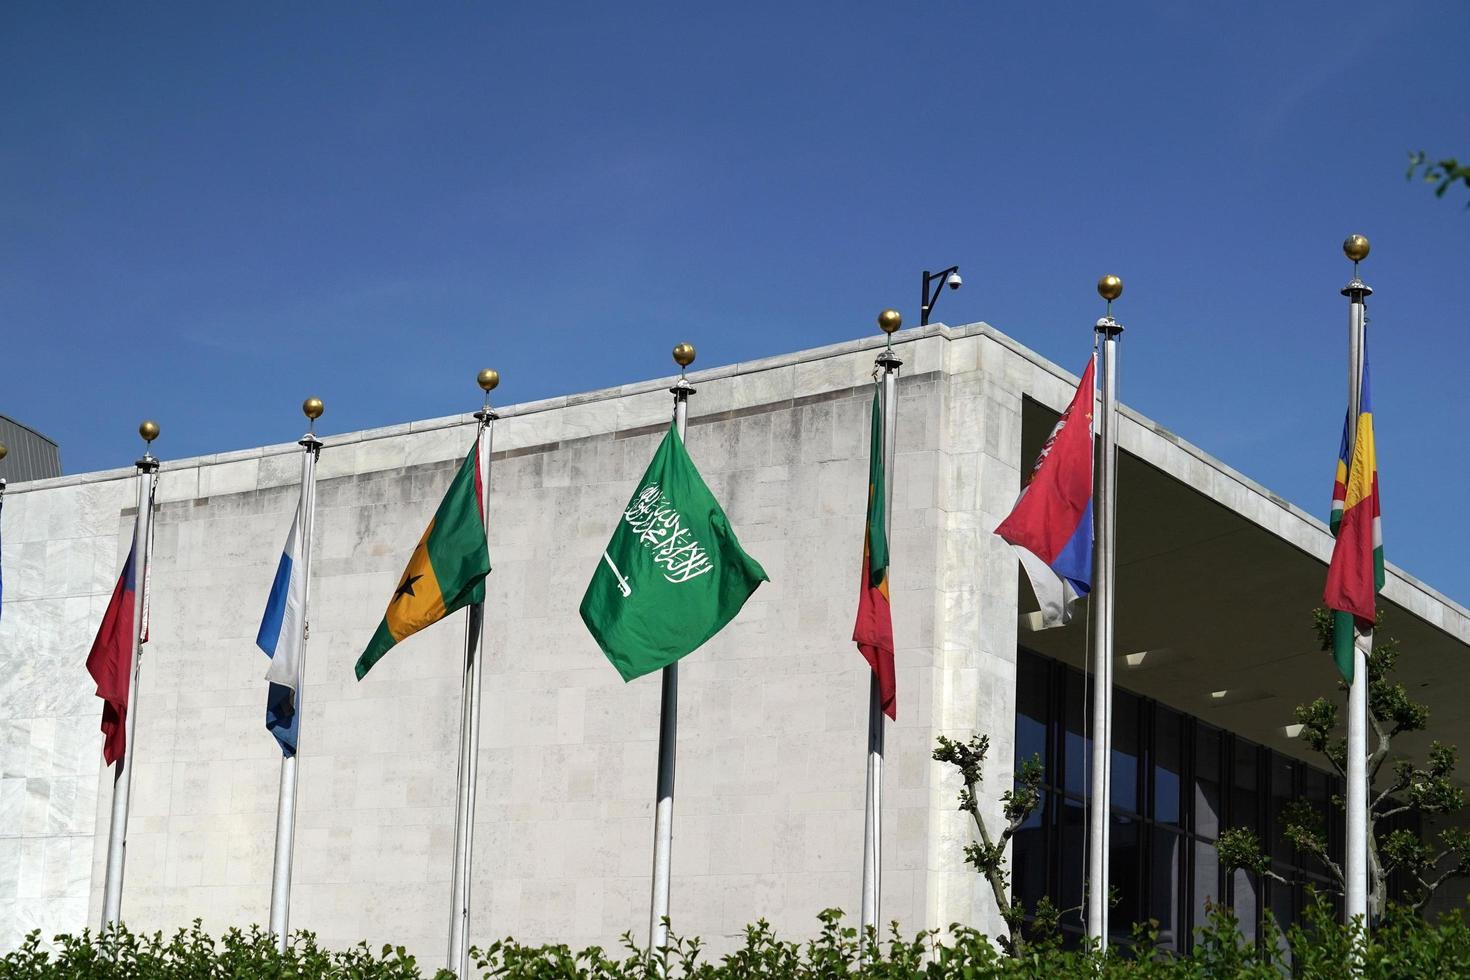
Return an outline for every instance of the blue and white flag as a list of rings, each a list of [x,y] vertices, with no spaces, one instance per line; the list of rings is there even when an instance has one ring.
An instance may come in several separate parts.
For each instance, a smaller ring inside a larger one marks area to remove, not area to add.
[[[302,628],[306,603],[306,584],[298,532],[301,511],[298,506],[272,587],[256,642],[271,660],[266,676],[270,683],[266,709],[266,727],[278,741],[285,756],[292,756],[296,753],[299,725],[299,694],[301,687],[303,632]]]

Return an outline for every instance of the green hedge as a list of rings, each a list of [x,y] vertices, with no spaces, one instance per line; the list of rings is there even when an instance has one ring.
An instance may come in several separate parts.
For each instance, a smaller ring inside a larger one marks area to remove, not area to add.
[[[1328,909],[1320,905],[1284,936],[1269,928],[1267,942],[1246,941],[1229,910],[1215,909],[1189,955],[1177,956],[1152,949],[1152,933],[1140,928],[1133,945],[1105,952],[1061,950],[1052,942],[1033,943],[1020,958],[1006,958],[979,932],[957,925],[904,939],[894,930],[872,962],[860,964],[856,930],[843,925],[840,911],[823,912],[819,937],[803,943],[780,940],[764,921],[747,927],[744,946],[716,959],[705,954],[698,940],[675,939],[664,968],[658,967],[625,936],[622,952],[591,948],[576,952],[565,946],[523,946],[509,939],[473,951],[478,976],[503,980],[550,980],[554,978],[714,980],[815,980],[859,975],[876,980],[1014,978],[1077,980],[1101,978],[1279,978],[1285,975],[1336,980],[1349,974],[1357,933],[1334,922]],[[321,950],[311,932],[296,932],[285,955],[277,955],[271,937],[261,929],[232,930],[216,941],[197,923],[166,940],[162,934],[136,935],[121,929],[101,935],[58,936],[51,951],[43,949],[38,932],[0,962],[2,980],[84,980],[202,980],[342,977],[346,980],[407,980],[420,977],[449,978],[448,971],[423,968],[400,946],[373,951],[363,944],[346,951]],[[1360,976],[1387,979],[1470,976],[1470,930],[1460,915],[1448,915],[1432,925],[1407,912],[1393,910],[1360,951]]]

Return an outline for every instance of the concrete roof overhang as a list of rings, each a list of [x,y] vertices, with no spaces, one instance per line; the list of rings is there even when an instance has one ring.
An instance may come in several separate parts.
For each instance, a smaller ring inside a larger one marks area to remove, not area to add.
[[[1325,767],[1322,760],[1290,732],[1295,706],[1324,695],[1346,705],[1330,655],[1319,649],[1310,613],[1320,604],[1332,538],[1324,525],[1126,408],[1120,430],[1121,456],[1118,481],[1115,683],[1277,750]],[[1400,641],[1402,655],[1394,677],[1431,710],[1428,731],[1398,739],[1395,746],[1420,758],[1432,739],[1470,748],[1470,618],[1465,609],[1391,566],[1380,609],[1386,613],[1385,632]],[[1034,632],[1035,599],[1022,575],[1020,644],[1082,668],[1088,649],[1088,617],[1085,601],[1067,627]],[[1023,410],[1023,473],[1057,419],[1058,412],[1027,397]]]

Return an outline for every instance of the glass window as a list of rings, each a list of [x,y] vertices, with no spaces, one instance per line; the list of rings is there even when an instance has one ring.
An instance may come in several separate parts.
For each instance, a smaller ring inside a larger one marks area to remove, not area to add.
[[[1154,747],[1152,763],[1153,796],[1152,813],[1153,819],[1161,823],[1177,826],[1180,822],[1181,756],[1181,719],[1177,713],[1159,705],[1154,714]]]
[[[1017,689],[1016,706],[1015,765],[1018,771],[1021,764],[1035,755],[1039,755],[1044,765],[1047,763],[1047,743],[1050,663],[1039,657],[1028,656],[1019,658],[1017,665]]]
[[[1139,800],[1140,739],[1139,725],[1140,698],[1118,689],[1114,694],[1113,711],[1113,728],[1111,766],[1111,804],[1114,809],[1135,813],[1141,811]]]
[[[1069,911],[1062,916],[1063,925],[1081,926],[1082,885],[1086,858],[1084,845],[1085,839],[1086,813],[1080,801],[1067,799],[1058,801],[1058,836],[1060,844],[1058,858],[1059,879],[1056,884],[1059,897],[1058,908]]]
[[[1248,828],[1259,831],[1260,816],[1259,811],[1260,796],[1258,780],[1258,763],[1259,747],[1243,739],[1235,739],[1232,790],[1231,826]]]
[[[1198,834],[1212,839],[1219,834],[1221,809],[1220,764],[1221,736],[1218,730],[1200,723],[1197,727],[1195,762],[1193,830]]]
[[[1110,936],[1129,940],[1136,921],[1156,920],[1159,947],[1184,953],[1193,945],[1193,931],[1206,924],[1207,905],[1229,905],[1247,937],[1267,937],[1261,928],[1267,909],[1285,929],[1303,907],[1303,885],[1326,884],[1323,867],[1288,846],[1281,836],[1280,810],[1293,799],[1306,799],[1324,816],[1332,849],[1341,856],[1342,816],[1329,802],[1342,780],[1134,694],[1118,691],[1114,698],[1110,884],[1120,900],[1108,913]],[[1087,808],[1090,741],[1085,728],[1090,690],[1081,671],[1022,650],[1017,665],[1016,755],[1019,763],[1039,753],[1046,764],[1042,806],[1026,820],[1014,838],[1011,868],[1015,900],[1028,909],[1047,896],[1061,909],[1065,943],[1080,943],[1087,836]],[[1228,826],[1247,827],[1259,833],[1273,860],[1273,869],[1291,884],[1258,879],[1246,873],[1223,874],[1213,841]]]
[[[1069,793],[1081,795],[1087,793],[1087,775],[1090,763],[1091,739],[1085,734],[1084,721],[1088,714],[1084,709],[1084,694],[1091,695],[1091,690],[1084,691],[1083,675],[1074,671],[1067,671],[1065,687],[1065,714],[1066,724],[1064,772],[1064,788]]]
[[[1232,887],[1232,904],[1242,935],[1248,939],[1254,939],[1257,934],[1257,918],[1259,906],[1258,883],[1256,875],[1237,869],[1233,874]]]
[[[1289,759],[1274,755],[1271,770],[1271,802],[1269,812],[1271,823],[1271,853],[1276,860],[1289,863],[1295,860],[1295,849],[1282,832],[1284,811],[1296,796],[1296,779],[1297,765]]]
[[[1192,925],[1195,930],[1207,923],[1207,905],[1220,903],[1221,893],[1219,878],[1218,857],[1214,844],[1202,841],[1195,841],[1193,845],[1192,904]]]
[[[1013,894],[1017,900],[1029,908],[1047,894],[1047,860],[1048,856],[1046,819],[1050,794],[1044,794],[1042,804],[1024,822],[1013,837],[1011,862],[1013,887]]]
[[[1130,818],[1115,815],[1111,817],[1109,879],[1118,900],[1109,910],[1108,917],[1110,935],[1119,940],[1131,939],[1134,924],[1143,919],[1141,881],[1143,865],[1138,822]]]
[[[1156,827],[1152,832],[1152,851],[1150,859],[1147,916],[1158,922],[1158,943],[1161,948],[1177,951],[1182,951],[1179,931],[1181,907],[1179,883],[1180,879],[1182,838],[1180,834]]]

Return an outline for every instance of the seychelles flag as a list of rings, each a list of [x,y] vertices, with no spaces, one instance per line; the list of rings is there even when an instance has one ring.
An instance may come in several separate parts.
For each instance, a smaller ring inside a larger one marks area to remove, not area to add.
[[[1015,548],[1041,607],[1042,629],[1069,623],[1076,598],[1090,592],[1093,554],[1093,454],[1094,360],[1089,361],[1071,402],[1055,426],[1037,458],[1028,481],[1010,515],[994,531]]]
[[[268,599],[266,608],[256,641],[257,645],[271,660],[266,676],[270,683],[266,708],[266,727],[276,738],[285,757],[296,753],[299,728],[299,696],[303,663],[303,622],[306,604],[306,584],[302,566],[299,533],[301,507],[298,505]]]
[[[1347,419],[1344,429],[1335,479],[1331,526],[1336,537],[1324,592],[1324,604],[1334,610],[1334,658],[1345,681],[1353,682],[1353,657],[1354,619],[1363,629],[1371,629],[1376,619],[1376,596],[1385,583],[1380,502],[1367,356],[1365,351],[1355,438],[1350,459],[1347,450]]]

